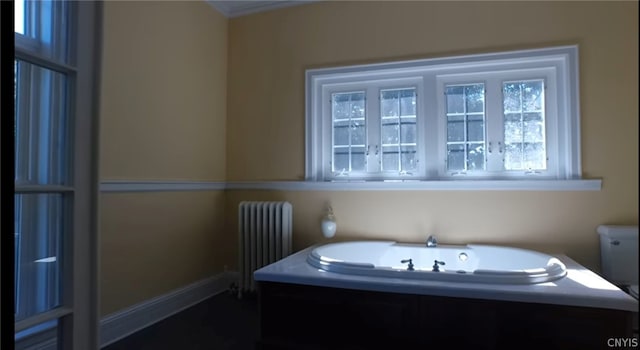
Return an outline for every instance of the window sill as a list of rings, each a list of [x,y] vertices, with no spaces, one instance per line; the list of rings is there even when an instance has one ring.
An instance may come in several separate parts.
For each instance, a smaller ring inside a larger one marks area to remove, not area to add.
[[[340,180],[328,182],[320,181],[273,181],[239,182],[211,182],[167,181],[162,182],[152,181],[106,181],[101,183],[100,192],[193,191],[253,190],[308,191],[377,191],[381,190],[400,191],[491,191],[495,190],[510,191],[600,191],[602,186],[602,179],[551,180],[543,179],[519,180],[456,180],[433,180],[429,181],[411,180],[366,181],[362,180]]]
[[[280,181],[258,182],[231,182],[227,183],[226,189],[241,189],[250,190],[254,189],[269,190],[301,190],[324,191],[345,191],[349,190],[364,191],[388,190],[399,191],[426,191],[437,190],[456,191],[460,190],[469,191],[505,190],[511,191],[601,191],[602,179],[546,180],[433,180],[429,181],[409,180],[374,181],[350,180],[325,182],[317,181]]]

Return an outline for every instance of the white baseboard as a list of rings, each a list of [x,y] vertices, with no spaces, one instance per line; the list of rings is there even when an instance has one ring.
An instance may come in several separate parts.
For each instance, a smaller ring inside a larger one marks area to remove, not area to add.
[[[205,279],[163,295],[159,296],[106,316],[100,321],[101,347],[104,347],[138,331],[190,307],[210,297],[220,293],[226,291],[231,283],[237,281],[238,272],[225,272],[218,275]]]
[[[163,295],[145,301],[103,317],[100,323],[100,348],[105,347],[136,332],[171,316],[217,294],[227,291],[231,283],[238,281],[238,273],[228,271],[196,282]],[[57,350],[56,328],[40,332],[16,342],[16,350]]]

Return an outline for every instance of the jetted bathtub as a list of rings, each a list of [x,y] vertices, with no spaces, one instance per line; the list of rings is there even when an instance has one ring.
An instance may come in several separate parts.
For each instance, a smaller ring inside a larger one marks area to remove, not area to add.
[[[353,241],[351,242],[331,243],[314,248],[307,257],[307,262],[314,267],[327,271],[344,274],[459,282],[510,284],[533,284],[553,281],[564,277],[567,273],[565,265],[558,259],[543,253],[530,250],[508,247],[485,245],[441,245],[434,247],[418,244],[399,243],[391,241]],[[409,269],[408,259],[411,259],[413,271]],[[437,263],[437,271],[433,271]]]

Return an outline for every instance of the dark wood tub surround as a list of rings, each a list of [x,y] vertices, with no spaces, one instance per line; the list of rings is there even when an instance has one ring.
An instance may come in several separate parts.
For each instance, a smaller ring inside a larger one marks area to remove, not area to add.
[[[612,309],[507,301],[380,292],[262,281],[258,284],[260,328],[259,348],[266,349],[489,349],[606,349],[608,338],[632,338],[632,312]]]

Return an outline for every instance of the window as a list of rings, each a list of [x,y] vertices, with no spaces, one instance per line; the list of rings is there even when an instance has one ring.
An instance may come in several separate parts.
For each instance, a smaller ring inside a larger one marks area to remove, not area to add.
[[[580,169],[577,67],[577,46],[531,50],[312,70],[307,71],[306,178],[311,181],[372,180],[542,179],[564,180],[580,178]]]
[[[15,298],[15,336],[17,348],[41,338],[41,334],[61,335],[57,340],[61,349],[95,349],[97,320],[95,280],[95,230],[93,220],[95,206],[91,186],[97,186],[89,156],[95,142],[92,138],[93,112],[92,108],[94,19],[97,13],[94,3],[44,0],[30,1],[15,1],[15,55],[14,68],[15,80]]]
[[[355,177],[369,179],[398,178],[402,176],[414,176],[418,174],[420,153],[417,147],[417,112],[423,113],[417,103],[418,91],[422,91],[422,83],[420,79],[399,79],[392,82],[370,82],[356,85],[361,89],[352,89],[350,85],[343,86],[327,87],[325,93],[329,100],[325,112],[328,118],[322,122],[327,127],[327,149],[323,149],[323,156],[329,161],[324,164],[324,171],[338,178],[351,178]]]

